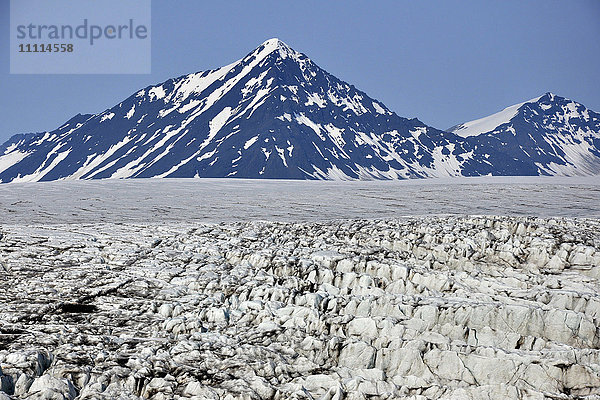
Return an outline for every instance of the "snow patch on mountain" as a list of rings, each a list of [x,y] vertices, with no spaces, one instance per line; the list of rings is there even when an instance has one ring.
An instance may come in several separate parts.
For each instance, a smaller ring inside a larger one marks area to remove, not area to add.
[[[6,154],[0,156],[0,172],[1,172],[18,163],[30,154],[26,152],[22,152],[18,150],[14,151],[15,150],[7,150]]]

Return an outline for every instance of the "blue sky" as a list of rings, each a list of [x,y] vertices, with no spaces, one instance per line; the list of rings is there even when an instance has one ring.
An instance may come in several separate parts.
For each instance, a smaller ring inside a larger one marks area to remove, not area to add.
[[[540,95],[548,91],[578,101],[600,113],[600,0],[557,1],[482,1],[478,0],[414,1],[395,0],[385,1],[240,1],[152,0],[152,73],[147,75],[9,75],[9,0],[0,0],[0,68],[2,92],[0,98],[0,142],[17,133],[53,130],[77,113],[98,113],[118,103],[142,87],[184,74],[218,67],[239,59],[268,38],[278,37],[295,49],[304,53],[329,72],[381,101],[401,116],[418,118],[426,123],[441,129],[496,112],[505,107]]]

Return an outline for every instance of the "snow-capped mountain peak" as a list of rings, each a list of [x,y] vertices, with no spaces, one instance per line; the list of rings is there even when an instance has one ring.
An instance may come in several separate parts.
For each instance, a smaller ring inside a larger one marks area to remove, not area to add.
[[[274,52],[278,52],[281,57],[285,58],[289,56],[297,56],[301,54],[294,50],[284,42],[277,38],[271,38],[262,43],[256,50],[264,54],[269,54]]]
[[[214,70],[202,71],[179,77],[149,88],[139,91],[135,96],[142,98],[147,95],[149,102],[160,100],[172,106],[163,111],[163,116],[183,105],[183,111],[187,111],[191,105],[183,104],[191,95],[198,96],[213,89],[215,84],[225,82],[223,90],[218,93],[222,95],[227,92],[226,88],[233,87],[242,78],[249,74],[254,68],[264,63],[269,56],[273,55],[275,60],[291,57],[299,59],[303,56],[277,38],[273,38],[266,41],[243,58],[225,66]],[[173,84],[173,90],[168,90],[163,86]],[[235,80],[227,79],[231,75]],[[212,99],[216,99],[216,95],[212,95]]]

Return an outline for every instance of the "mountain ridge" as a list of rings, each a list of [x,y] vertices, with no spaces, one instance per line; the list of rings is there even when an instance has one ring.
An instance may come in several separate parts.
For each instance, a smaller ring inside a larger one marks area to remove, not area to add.
[[[241,59],[223,67],[180,76],[140,90],[113,107],[98,114],[78,114],[57,129],[32,136],[14,136],[0,147],[0,182],[17,182],[42,180],[171,177],[223,177],[301,179],[397,179],[454,176],[567,174],[596,173],[600,146],[592,140],[594,150],[582,169],[557,167],[561,162],[568,166],[579,160],[556,151],[552,155],[543,143],[531,142],[544,151],[545,158],[527,159],[518,145],[499,132],[505,143],[484,133],[463,136],[428,126],[416,118],[409,119],[399,116],[377,100],[319,67],[304,54],[296,51],[276,37],[266,41]],[[528,102],[516,106],[517,115]]]

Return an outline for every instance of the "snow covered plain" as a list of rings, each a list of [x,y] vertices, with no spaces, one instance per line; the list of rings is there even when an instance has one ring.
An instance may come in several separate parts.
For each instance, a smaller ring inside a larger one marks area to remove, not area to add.
[[[594,177],[500,177],[454,178],[395,181],[327,181],[216,179],[146,179],[48,182],[17,184],[0,184],[0,213],[3,223],[29,224],[111,222],[156,223],[161,222],[212,222],[256,220],[297,221],[318,221],[335,219],[378,218],[396,218],[404,216],[437,215],[530,215],[548,217],[600,217],[600,176]]]
[[[600,399],[600,180],[596,178],[541,178],[537,177],[389,182],[347,182],[178,180],[103,181],[0,185],[0,272],[0,380],[0,399],[397,399]]]

